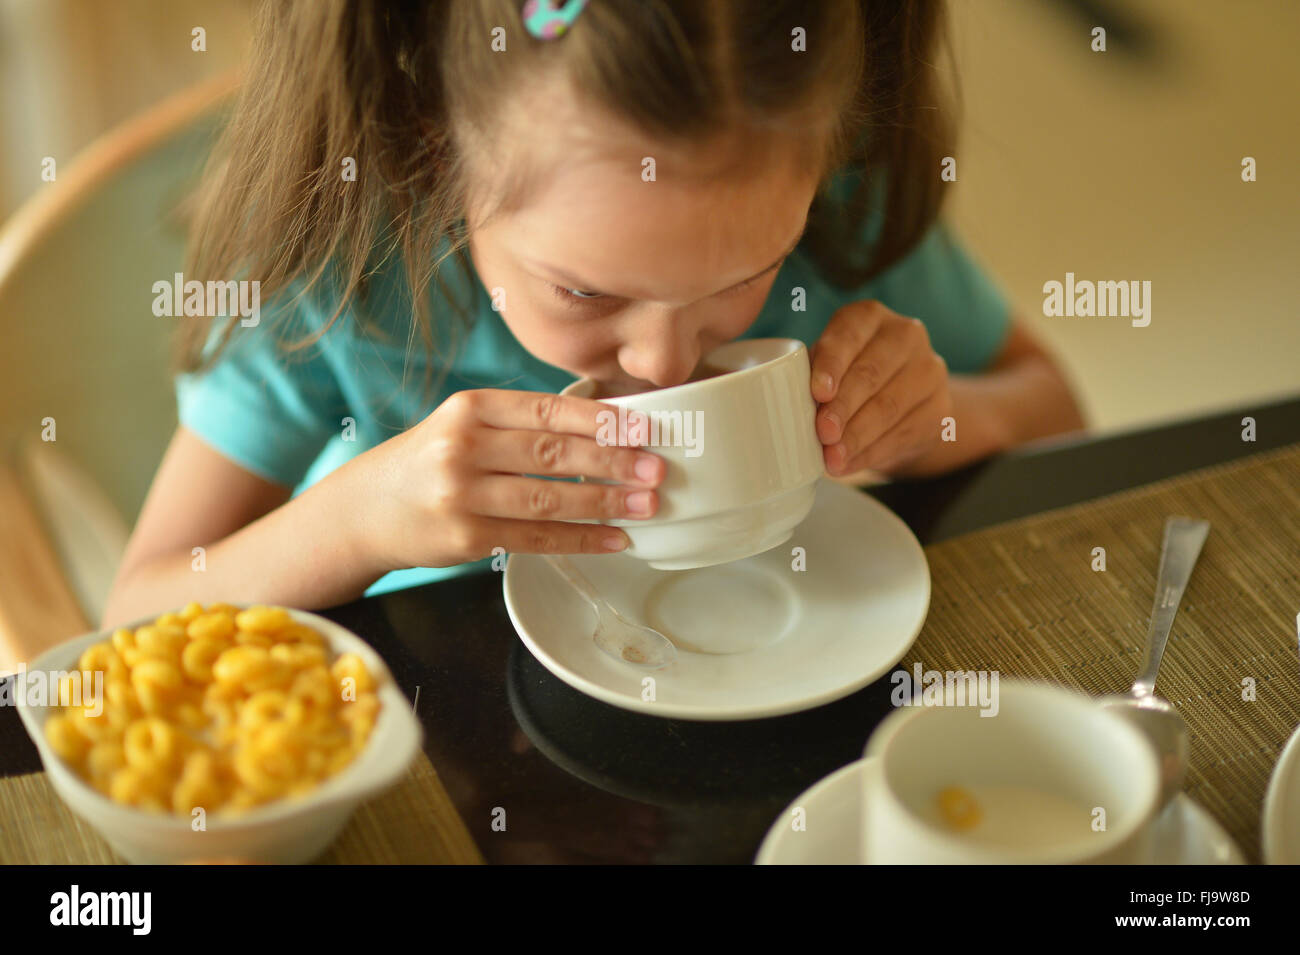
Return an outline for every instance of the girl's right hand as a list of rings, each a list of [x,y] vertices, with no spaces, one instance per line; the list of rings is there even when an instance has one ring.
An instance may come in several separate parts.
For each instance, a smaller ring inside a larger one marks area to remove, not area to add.
[[[569,523],[576,520],[643,519],[654,515],[659,502],[654,488],[664,479],[665,463],[660,456],[634,448],[602,445],[597,439],[602,413],[618,413],[614,407],[587,398],[485,388],[455,393],[419,424],[353,460],[368,498],[360,528],[365,546],[386,569],[445,566],[489,557],[498,546],[508,553],[608,553],[626,548],[628,541],[622,530],[601,524]],[[527,476],[609,478],[614,484],[566,482]]]

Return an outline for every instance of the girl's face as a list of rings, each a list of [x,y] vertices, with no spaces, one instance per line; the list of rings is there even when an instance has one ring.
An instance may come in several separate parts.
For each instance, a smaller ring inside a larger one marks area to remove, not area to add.
[[[798,148],[720,141],[681,152],[651,142],[610,118],[599,120],[550,96],[547,110],[517,111],[494,140],[511,144],[508,153],[488,162],[470,160],[470,255],[480,278],[516,339],[536,358],[580,377],[596,378],[611,393],[631,393],[685,382],[704,353],[741,335],[757,317],[782,262],[800,240],[819,174]],[[500,194],[509,182],[520,189],[509,208],[484,217],[474,197]],[[647,157],[654,159],[653,180],[649,180]]]

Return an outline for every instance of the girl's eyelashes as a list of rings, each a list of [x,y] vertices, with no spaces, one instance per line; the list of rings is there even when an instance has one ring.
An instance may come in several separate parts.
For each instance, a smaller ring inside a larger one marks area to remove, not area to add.
[[[605,294],[560,286],[553,283],[546,283],[563,304],[576,309],[607,308],[619,300]],[[785,260],[781,261],[763,273],[723,291],[717,294],[724,295],[741,292],[751,287],[771,272],[778,270]]]
[[[614,300],[602,293],[592,292],[568,288],[551,283],[547,283],[552,292],[566,306],[577,309],[590,309],[596,307],[608,307],[608,303]]]

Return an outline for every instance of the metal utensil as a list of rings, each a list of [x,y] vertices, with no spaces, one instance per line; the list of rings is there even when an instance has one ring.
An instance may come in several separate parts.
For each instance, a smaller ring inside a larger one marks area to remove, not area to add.
[[[1181,791],[1188,760],[1188,736],[1185,721],[1170,704],[1154,695],[1158,670],[1178,607],[1210,528],[1209,522],[1185,517],[1171,517],[1166,522],[1152,612],[1146,641],[1144,664],[1128,694],[1103,697],[1100,704],[1128,718],[1153,741],[1160,759],[1160,807],[1164,807]]]
[[[570,559],[562,555],[546,555],[546,561],[581,594],[588,599],[596,613],[596,623],[592,638],[598,647],[612,657],[628,664],[649,670],[660,669],[677,660],[677,650],[670,640],[660,632],[652,628],[632,623],[596,592],[595,588]]]

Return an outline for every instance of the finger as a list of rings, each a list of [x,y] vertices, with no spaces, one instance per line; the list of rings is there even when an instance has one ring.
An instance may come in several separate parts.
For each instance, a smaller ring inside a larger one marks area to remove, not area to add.
[[[470,416],[482,424],[499,429],[535,430],[595,437],[603,426],[608,429],[612,414],[617,421],[618,408],[591,399],[572,396],[498,389],[475,389],[455,393],[447,402],[454,412]]]
[[[944,372],[941,368],[941,361],[931,353],[906,364],[882,389],[866,401],[850,420],[840,442],[844,460],[849,462],[868,447],[875,443],[917,406],[942,391]]]
[[[667,463],[659,455],[643,450],[602,444],[592,438],[544,431],[506,430],[483,428],[475,432],[475,463],[481,470],[525,474],[590,477],[649,487],[659,484],[664,478]]]
[[[850,421],[867,402],[891,381],[922,346],[910,321],[899,320],[884,323],[864,346],[845,372],[835,397],[819,409],[816,418],[818,437],[827,444],[843,440]]]
[[[526,521],[497,518],[482,518],[476,524],[471,547],[466,548],[467,552],[487,556],[499,546],[507,553],[562,554],[587,553],[595,554],[608,553],[625,549],[630,542],[626,535],[616,528],[601,524],[573,523],[562,521]]]
[[[848,468],[852,470],[871,469],[879,471],[903,463],[916,455],[940,435],[943,415],[948,413],[946,403],[941,395],[934,395],[911,410],[897,423],[878,439],[848,461]]]
[[[868,340],[874,336],[887,315],[891,314],[880,302],[853,302],[838,309],[833,315],[813,348],[811,358],[811,377],[813,398],[819,403],[827,402],[834,397],[849,366]]]
[[[651,517],[657,509],[658,499],[656,491],[609,484],[585,484],[509,475],[489,475],[475,482],[466,493],[464,507],[474,514],[491,517],[536,521],[640,519]]]

